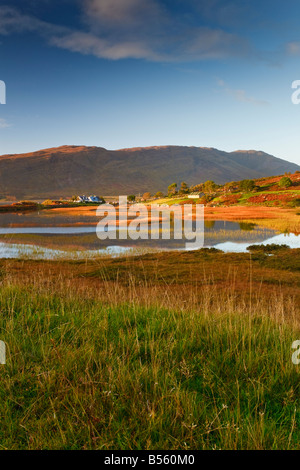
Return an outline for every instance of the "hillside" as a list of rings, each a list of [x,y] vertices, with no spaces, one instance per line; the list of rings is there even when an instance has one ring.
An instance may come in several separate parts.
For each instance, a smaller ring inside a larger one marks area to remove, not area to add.
[[[300,171],[297,171],[293,174],[268,177],[263,177],[258,179],[230,182],[221,185],[213,184],[213,187],[206,187],[206,183],[201,183],[182,192],[177,190],[173,195],[161,198],[151,197],[147,202],[151,204],[166,204],[170,205],[175,204],[202,204],[208,207],[220,207],[224,208],[233,206],[237,207],[248,206],[255,207],[259,206],[285,208],[296,208],[300,207]],[[199,196],[197,198],[191,199],[187,196],[191,194]],[[297,217],[297,226],[299,226],[299,222]],[[282,185],[284,179],[286,184]],[[298,234],[299,228],[296,229]]]
[[[205,180],[212,179],[217,183],[248,178],[257,178],[300,170],[300,166],[259,151],[237,151],[229,153],[212,148],[171,146],[125,149],[112,151],[97,147],[71,146],[64,146],[56,148],[48,149],[26,154],[6,155],[0,156],[0,198],[57,198],[74,194],[93,194],[105,195],[128,194],[148,191],[153,192],[160,190],[165,191],[170,182],[175,182],[179,183],[184,180],[189,185],[193,185]]]

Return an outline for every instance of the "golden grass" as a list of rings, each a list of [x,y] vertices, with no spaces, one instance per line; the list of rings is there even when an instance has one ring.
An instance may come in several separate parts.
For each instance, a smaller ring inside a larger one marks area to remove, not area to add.
[[[4,449],[173,449],[299,449],[299,382],[298,367],[291,362],[291,343],[300,337],[299,271],[296,264],[291,264],[300,254],[294,249],[290,254],[276,254],[272,259],[262,255],[227,255],[205,252],[169,253],[111,260],[96,259],[83,262],[47,262],[9,260],[1,262],[0,315],[0,337],[8,346],[7,365],[0,368],[0,446]]]

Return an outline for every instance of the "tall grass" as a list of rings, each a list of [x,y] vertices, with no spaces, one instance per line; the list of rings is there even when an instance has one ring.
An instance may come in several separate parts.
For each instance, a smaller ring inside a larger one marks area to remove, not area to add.
[[[259,224],[260,228],[265,228],[270,230],[274,230],[280,233],[285,233],[283,232],[289,233],[300,234],[300,218],[296,211],[290,210],[285,212],[284,217],[280,218],[276,218],[254,219],[244,220],[244,222],[253,223]]]
[[[235,298],[234,291],[218,291],[212,284],[203,290],[200,302],[192,288],[184,297],[170,286],[150,286],[147,281],[125,285],[103,279],[101,293],[97,295],[86,287],[78,291],[58,276],[56,284],[51,284],[46,273],[42,272],[26,285],[4,275],[0,295],[0,338],[7,344],[7,364],[0,366],[0,448],[5,449],[290,449],[300,448],[299,415],[299,367],[291,364],[292,342],[300,338],[300,331],[293,299],[286,300],[279,294],[271,299],[263,299],[258,295],[249,300]]]

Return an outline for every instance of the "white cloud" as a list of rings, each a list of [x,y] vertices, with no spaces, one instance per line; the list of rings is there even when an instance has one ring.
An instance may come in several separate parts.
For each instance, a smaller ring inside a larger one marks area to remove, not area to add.
[[[191,58],[200,59],[220,59],[232,56],[242,56],[250,52],[250,49],[245,41],[237,36],[223,31],[219,29],[201,28],[196,28],[192,30],[186,40],[182,42],[182,56],[186,55]]]
[[[117,24],[118,26],[127,24],[132,25],[139,23],[145,23],[145,19],[148,23],[154,20],[162,20],[164,16],[164,9],[157,1],[153,0],[84,0],[84,10],[86,15],[92,23],[96,21],[103,23]]]
[[[296,56],[300,55],[300,42],[291,42],[287,44],[287,51],[289,55],[296,55]]]
[[[253,97],[248,95],[245,90],[241,89],[233,89],[227,86],[225,82],[222,79],[218,80],[218,85],[222,88],[223,88],[225,92],[233,97],[236,101],[248,103],[259,106],[268,106],[270,103],[267,101],[263,100],[259,100]]]
[[[30,32],[34,31],[41,32],[44,27],[46,31],[50,29],[52,30],[53,25],[49,25],[49,24],[29,15],[25,15],[21,13],[15,8],[10,7],[6,6],[0,6],[0,34],[5,35],[16,33]]]
[[[90,54],[100,58],[115,60],[127,58],[135,58],[137,59],[146,58],[155,60],[155,56],[153,52],[141,44],[133,42],[123,42],[118,44],[114,44],[111,42],[100,38],[90,33],[76,32],[72,32],[63,35],[50,38],[50,43],[55,46],[75,52],[79,52],[83,54]]]
[[[5,119],[1,118],[0,119],[0,129],[2,129],[10,127],[10,125]]]
[[[43,21],[31,16],[22,14],[19,10],[5,6],[0,8],[0,34],[4,35],[28,32],[35,32],[46,39],[50,45],[84,54],[90,54],[100,58],[115,60],[128,58],[143,59],[154,61],[191,61],[217,59],[235,56],[244,56],[250,54],[250,48],[246,41],[236,35],[226,32],[221,29],[192,27],[185,21],[174,17],[155,0],[82,0],[82,11],[83,29],[77,30]]]
[[[65,32],[64,34],[54,35],[49,39],[50,44],[75,52],[79,52],[85,54],[91,54],[97,57],[115,60],[128,58],[143,59],[154,61],[186,61],[218,59],[229,57],[233,55],[243,55],[246,48],[242,41],[238,41],[235,36],[219,31],[212,30],[205,28],[198,28],[190,32],[189,37],[184,35],[180,38],[172,38],[164,37],[160,39],[154,38],[127,38],[125,35],[122,39],[116,40],[112,37],[108,37],[104,39],[92,33],[78,32]]]

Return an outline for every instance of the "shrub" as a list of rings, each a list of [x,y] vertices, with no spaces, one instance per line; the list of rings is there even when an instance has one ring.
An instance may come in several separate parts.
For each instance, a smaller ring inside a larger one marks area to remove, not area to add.
[[[292,182],[290,178],[286,176],[285,176],[281,178],[279,182],[279,187],[282,188],[287,188],[291,186],[292,186]]]
[[[286,250],[288,250],[291,248],[287,245],[283,244],[282,245],[276,244],[270,244],[266,245],[251,245],[247,247],[247,250],[251,252],[262,252],[266,253],[271,254],[275,252]]]
[[[300,198],[296,198],[289,202],[289,206],[292,207],[300,207]]]
[[[222,250],[212,247],[211,248],[205,247],[198,250],[201,253],[210,253],[210,254],[225,253]]]
[[[244,179],[246,180],[242,180],[239,184],[239,187],[242,191],[247,192],[251,192],[255,188],[255,184],[253,180],[248,179]]]

